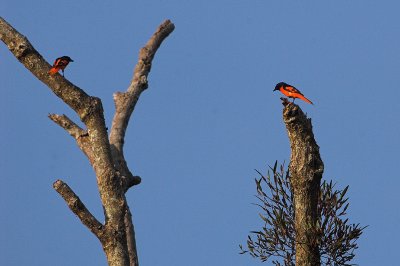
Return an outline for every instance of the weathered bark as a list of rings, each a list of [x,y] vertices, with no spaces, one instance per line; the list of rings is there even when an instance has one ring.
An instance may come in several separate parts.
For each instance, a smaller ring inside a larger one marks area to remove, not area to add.
[[[142,179],[138,176],[134,176],[129,169],[123,154],[124,139],[126,131],[131,115],[138,100],[142,92],[148,88],[148,76],[150,72],[153,58],[161,44],[169,35],[174,30],[175,26],[170,20],[166,20],[158,27],[156,31],[146,44],[140,51],[138,61],[135,67],[132,80],[126,92],[122,93],[118,92],[114,94],[114,100],[116,109],[113,120],[109,138],[111,147],[112,156],[114,160],[114,166],[121,177],[122,187],[125,193],[131,186],[139,184]],[[126,207],[124,219],[130,265],[138,265],[138,259],[136,246],[135,235],[131,212],[128,205]]]
[[[291,158],[289,167],[290,181],[293,188],[294,197],[296,244],[296,266],[315,266],[320,265],[319,240],[317,225],[318,215],[317,210],[318,198],[320,191],[320,182],[323,174],[324,166],[319,153],[319,147],[315,141],[312,129],[311,119],[307,118],[298,105],[284,101],[283,118],[286,125],[291,147]]]
[[[29,41],[2,18],[0,16],[0,38],[20,62],[33,74],[44,83],[60,98],[78,114],[87,129],[82,129],[65,115],[50,114],[49,118],[67,131],[76,141],[80,149],[85,153],[94,169],[97,179],[97,183],[105,215],[105,224],[101,224],[90,212],[67,184],[60,180],[54,183],[54,188],[63,198],[69,207],[100,241],[106,254],[109,265],[138,265],[134,230],[130,211],[124,193],[132,186],[140,183],[140,177],[132,175],[128,168],[122,152],[125,133],[134,104],[130,104],[119,106],[116,99],[117,111],[113,123],[123,125],[111,131],[111,136],[117,136],[114,138],[110,137],[111,144],[107,135],[107,129],[105,123],[102,104],[100,99],[88,95],[82,90],[58,74],[52,76],[47,73],[51,66],[35,49]],[[150,70],[151,62],[155,53],[162,42],[174,29],[174,25],[168,20],[161,25],[151,39],[141,51],[138,64],[135,70],[135,74],[139,73],[139,82],[135,75],[132,84],[136,82],[141,84],[145,81],[145,85],[139,85],[139,92],[127,92],[124,96],[127,102],[137,102],[141,92],[147,87],[147,76]],[[137,72],[136,69],[141,69],[141,65],[145,66],[145,71]],[[121,123],[119,116],[126,113]]]
[[[143,48],[140,51],[138,61],[135,67],[131,82],[126,92],[118,92],[114,93],[114,101],[116,110],[114,116],[110,133],[110,143],[115,165],[118,170],[124,178],[131,178],[131,183],[127,182],[126,190],[129,189],[129,185],[135,185],[140,183],[140,177],[133,176],[128,167],[124,157],[123,151],[124,139],[129,120],[137,102],[142,92],[148,88],[148,75],[151,69],[152,61],[158,48],[159,48],[164,39],[174,30],[174,24],[169,20],[167,20],[161,24],[153,35]]]

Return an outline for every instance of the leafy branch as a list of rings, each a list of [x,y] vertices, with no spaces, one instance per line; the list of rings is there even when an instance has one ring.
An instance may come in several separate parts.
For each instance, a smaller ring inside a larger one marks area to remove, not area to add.
[[[291,185],[289,171],[284,171],[284,164],[277,168],[277,162],[272,166],[265,176],[256,170],[260,177],[255,179],[257,191],[256,197],[259,201],[255,205],[261,208],[262,212],[259,215],[265,225],[260,230],[252,231],[247,240],[247,249],[240,245],[241,254],[248,253],[252,256],[259,259],[264,262],[271,258],[274,265],[280,265],[291,266],[295,265],[295,239],[296,233],[294,228],[295,218],[293,189]],[[321,185],[321,191],[318,201],[318,220],[317,225],[319,250],[321,255],[321,263],[324,265],[353,265],[349,263],[355,256],[355,250],[358,248],[357,241],[366,227],[359,224],[349,224],[349,220],[346,216],[349,205],[347,196],[348,186],[341,190],[335,189],[335,185],[332,181],[328,182],[324,181]]]

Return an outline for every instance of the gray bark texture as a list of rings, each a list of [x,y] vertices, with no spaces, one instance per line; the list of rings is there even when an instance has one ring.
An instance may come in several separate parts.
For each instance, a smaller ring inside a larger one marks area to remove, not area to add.
[[[0,38],[19,61],[34,75],[51,89],[54,93],[76,112],[86,127],[84,130],[65,115],[50,114],[49,118],[68,132],[76,141],[78,146],[87,157],[95,172],[99,191],[105,215],[104,224],[98,221],[90,212],[79,198],[67,184],[58,179],[53,185],[54,189],[60,194],[71,210],[81,221],[100,241],[107,258],[108,264],[114,266],[139,265],[132,217],[125,195],[129,188],[140,183],[141,179],[131,173],[124,158],[123,151],[124,138],[130,116],[140,95],[147,87],[147,77],[150,71],[152,59],[163,41],[174,29],[174,24],[167,20],[161,24],[145,46],[141,49],[131,84],[126,93],[116,93],[114,97],[116,108],[109,139],[104,118],[102,103],[100,99],[89,95],[59,74],[52,76],[48,74],[51,66],[39,53],[28,40],[0,16]]]
[[[319,151],[319,147],[316,143],[312,129],[311,119],[305,115],[298,105],[283,100],[284,107],[283,112],[283,119],[286,125],[291,147],[291,156],[289,168],[290,181],[293,188],[294,197],[296,244],[295,243],[296,255],[296,266],[316,266],[320,265],[319,238],[317,227],[318,215],[317,211],[318,199],[320,191],[320,183],[324,169],[324,165],[321,159]]]

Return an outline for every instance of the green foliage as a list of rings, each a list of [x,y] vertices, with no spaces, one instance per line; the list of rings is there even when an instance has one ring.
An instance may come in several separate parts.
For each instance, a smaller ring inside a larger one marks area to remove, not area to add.
[[[257,188],[257,198],[260,202],[255,204],[262,209],[262,213],[259,214],[265,225],[259,231],[251,231],[247,241],[247,249],[244,249],[240,244],[241,254],[248,253],[252,256],[259,259],[264,262],[271,258],[274,265],[295,266],[295,238],[293,196],[293,191],[290,182],[290,177],[288,171],[285,172],[283,164],[278,170],[276,161],[274,167],[271,167],[266,176],[257,171],[261,178],[255,180]],[[319,245],[321,257],[321,265],[336,266],[347,266],[354,257],[354,252],[358,247],[356,242],[365,228],[357,224],[348,224],[348,218],[345,218],[347,209],[349,205],[346,195],[348,186],[341,190],[337,190],[331,180],[328,184],[325,180],[321,185],[318,207],[319,218],[318,221]]]

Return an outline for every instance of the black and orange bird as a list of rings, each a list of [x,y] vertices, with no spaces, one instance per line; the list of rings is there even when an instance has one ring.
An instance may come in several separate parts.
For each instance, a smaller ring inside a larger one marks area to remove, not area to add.
[[[52,67],[49,72],[50,75],[54,75],[55,74],[60,70],[62,70],[63,77],[64,75],[64,70],[69,63],[70,62],[75,62],[68,56],[63,56],[58,58],[54,61],[54,62]]]
[[[274,90],[273,91],[279,90],[281,93],[288,97],[293,99],[293,103],[295,99],[298,98],[308,103],[313,104],[310,100],[305,97],[300,91],[293,86],[283,82],[281,82],[276,85]]]

